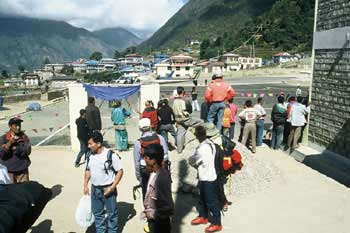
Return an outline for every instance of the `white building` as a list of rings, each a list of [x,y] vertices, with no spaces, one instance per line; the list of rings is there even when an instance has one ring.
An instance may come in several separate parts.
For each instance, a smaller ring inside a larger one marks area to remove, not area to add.
[[[96,73],[105,71],[104,65],[100,63],[99,62],[94,60],[90,60],[85,63],[86,65],[86,73],[90,74],[92,73]]]
[[[255,69],[261,67],[262,67],[262,58],[252,57],[239,57],[240,70],[241,69]]]
[[[278,64],[287,62],[291,61],[298,60],[296,57],[286,52],[280,52],[282,53],[278,53],[274,55],[273,56],[272,58],[274,63]]]
[[[137,65],[141,65],[143,63],[144,59],[140,54],[129,54],[122,58],[118,58],[117,63],[118,64],[122,66],[126,65],[130,65],[132,66]]]
[[[40,77],[36,74],[26,74],[23,78],[24,81],[26,86],[32,86],[30,87],[39,86],[40,82]]]
[[[64,64],[47,64],[44,66],[44,70],[47,71],[57,72],[61,72],[64,66]]]
[[[167,77],[170,73],[174,72],[172,77],[192,77],[194,73],[194,68],[195,68],[194,64],[194,60],[191,56],[183,55],[176,55],[178,56],[173,56],[168,60],[164,62],[155,65],[155,71],[157,76],[162,77]]]
[[[44,69],[38,69],[33,72],[33,73],[39,76],[39,79],[41,83],[46,82],[44,81],[49,81],[53,75],[53,72],[51,71],[47,71]]]
[[[225,63],[227,71],[238,71],[242,68],[241,67],[239,59],[240,56],[236,54],[231,53],[227,53],[221,56],[221,61]]]
[[[69,86],[67,85],[73,84],[77,82],[77,79],[73,77],[69,76],[56,76],[51,79],[51,87],[56,88],[65,88]]]
[[[4,86],[7,87],[20,87],[24,86],[24,82],[23,79],[19,78],[14,78],[10,79],[4,81]]]

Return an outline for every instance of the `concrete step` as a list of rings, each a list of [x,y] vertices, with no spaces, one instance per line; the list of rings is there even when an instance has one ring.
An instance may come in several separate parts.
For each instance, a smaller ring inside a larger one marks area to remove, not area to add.
[[[298,161],[313,169],[318,171],[323,174],[343,184],[348,187],[350,187],[350,160],[342,156],[327,150],[320,151],[310,147],[302,145],[297,149],[292,152],[291,155],[293,157]]]

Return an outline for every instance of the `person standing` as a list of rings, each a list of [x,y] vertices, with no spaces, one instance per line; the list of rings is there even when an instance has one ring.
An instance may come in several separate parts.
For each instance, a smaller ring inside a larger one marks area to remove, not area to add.
[[[169,105],[167,99],[164,99],[160,101],[159,108],[157,109],[157,113],[159,121],[159,131],[160,133],[169,145],[168,134],[169,133],[173,136],[175,140],[175,145],[176,143],[176,134],[175,129],[173,125],[175,122],[175,117],[174,113],[172,109]]]
[[[11,118],[8,123],[9,129],[7,133],[0,137],[0,163],[6,167],[10,178],[13,183],[19,183],[29,181],[29,167],[31,163],[29,156],[31,153],[31,144],[28,137],[21,129],[21,124],[23,120],[16,118]]]
[[[306,106],[302,104],[303,98],[304,97],[298,96],[297,98],[297,102],[292,106],[290,115],[291,121],[291,131],[288,140],[288,147],[292,150],[296,149],[298,144],[298,141],[301,135],[302,128],[305,124],[307,122],[306,120],[306,116],[310,111],[310,107],[306,107]]]
[[[302,94],[301,85],[299,84],[298,83],[296,93],[296,97],[301,96],[302,96]]]
[[[173,111],[174,111],[177,130],[177,152],[181,154],[184,148],[186,134],[189,127],[196,127],[204,123],[203,122],[203,121],[199,119],[190,116],[190,114],[186,109],[185,94],[184,88],[180,86],[181,87],[177,87],[177,96],[174,101],[173,106]]]
[[[257,132],[256,139],[256,143],[258,147],[262,146],[263,140],[264,125],[266,113],[264,108],[263,105],[263,98],[258,96],[257,103],[254,107],[257,111],[259,113],[260,117],[257,121],[256,124]]]
[[[230,125],[229,136],[229,137],[232,141],[234,138],[235,129],[236,117],[238,110],[237,106],[233,103],[234,98],[233,98],[229,100],[229,107],[231,111]]]
[[[235,94],[235,92],[231,86],[225,82],[223,80],[223,76],[221,72],[219,72],[214,75],[213,79],[214,79],[207,87],[205,93],[205,101],[210,104],[210,106],[208,114],[208,122],[210,123],[214,123],[214,120],[216,116],[217,118],[217,128],[221,133],[222,127],[222,119],[225,107],[226,107],[224,102],[225,100],[229,100],[233,98]]]
[[[131,112],[122,107],[121,101],[117,100],[116,102],[115,100],[115,105],[113,110],[111,114],[111,119],[113,123],[115,131],[115,133],[116,147],[118,151],[124,151],[128,150],[128,135],[126,127],[126,117],[129,117],[131,114]]]
[[[150,100],[147,100],[145,103],[145,108],[141,116],[141,118],[146,118],[150,119],[151,123],[151,127],[153,131],[156,131],[158,126],[158,120],[157,111],[154,107],[154,103]]]
[[[192,107],[193,111],[200,111],[199,105],[198,102],[198,93],[196,89],[196,87],[192,87],[191,95],[192,99]]]
[[[287,116],[287,109],[285,108],[284,101],[284,97],[282,96],[278,96],[277,101],[278,99],[278,103],[274,105],[271,114],[271,118],[273,125],[272,133],[271,148],[277,150],[275,149],[280,149],[283,139],[284,127],[286,122]]]
[[[259,118],[260,117],[260,113],[254,108],[253,107],[252,102],[251,100],[247,100],[245,104],[246,108],[239,115],[240,118],[245,120],[245,124],[244,126],[242,144],[246,146],[249,136],[251,136],[252,146],[252,153],[256,153],[256,122]]]
[[[189,164],[194,167],[198,170],[198,174],[200,194],[200,198],[199,215],[191,221],[192,226],[193,225],[207,224],[209,220],[208,221],[209,213],[213,214],[212,215],[211,224],[207,227],[205,229],[206,232],[214,232],[222,230],[221,219],[219,196],[218,194],[219,186],[217,180],[217,176],[215,168],[215,156],[216,152],[214,143],[211,140],[207,139],[206,131],[203,126],[198,126],[195,130],[195,135],[198,140],[200,144],[196,149],[195,153],[189,159]]]
[[[87,163],[84,180],[84,194],[87,195],[91,194],[91,206],[92,212],[95,218],[95,223],[96,233],[117,233],[119,225],[118,223],[117,194],[117,187],[123,175],[123,170],[120,158],[111,151],[103,146],[103,137],[101,133],[95,130],[89,137],[88,144],[91,153],[89,156]],[[89,180],[91,183],[91,193],[89,187]],[[105,217],[106,213],[108,217]]]
[[[135,142],[134,147],[133,156],[134,158],[135,174],[138,181],[142,186],[142,190],[143,200],[145,196],[147,188],[147,185],[151,171],[150,167],[147,167],[144,158],[144,152],[148,145],[153,144],[159,144],[163,147],[164,155],[164,159],[165,163],[168,163],[168,146],[164,138],[151,130],[151,124],[149,118],[142,118],[139,122],[139,129],[141,132],[141,138]]]
[[[223,116],[222,121],[222,134],[227,137],[229,137],[229,132],[231,124],[230,125],[231,117],[231,110],[230,108],[227,100],[225,100],[225,105],[226,105]]]
[[[95,98],[93,97],[89,97],[88,100],[88,106],[85,108],[86,112],[86,120],[88,124],[90,132],[97,130],[97,131],[101,131],[102,127],[102,124],[100,112],[99,108],[95,106]]]
[[[171,187],[171,180],[170,173],[162,165],[164,158],[164,152],[162,146],[159,144],[150,144],[146,149],[145,147],[144,158],[147,166],[152,170],[147,187],[147,190],[145,196],[144,205],[145,209],[144,213],[148,221],[149,231],[151,233],[171,233],[171,223],[170,218],[174,213],[174,203],[172,198]]]
[[[288,140],[291,130],[291,111],[292,107],[295,103],[296,101],[296,97],[292,96],[293,97],[289,97],[288,102],[286,106],[287,110],[287,118],[284,129],[283,141],[284,147],[285,145],[284,150],[287,150],[288,148]]]
[[[80,111],[80,117],[76,119],[77,131],[77,136],[80,143],[80,150],[76,158],[75,163],[75,167],[79,167],[80,165],[81,158],[84,154],[85,155],[85,159],[86,161],[86,156],[88,152],[88,145],[87,140],[88,142],[89,129],[88,124],[86,120],[86,110],[82,109]]]

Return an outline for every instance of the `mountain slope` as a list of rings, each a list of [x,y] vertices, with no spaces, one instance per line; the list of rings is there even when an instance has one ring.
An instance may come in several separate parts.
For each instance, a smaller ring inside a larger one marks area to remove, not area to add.
[[[190,40],[195,39],[199,40],[210,39],[208,42],[213,53],[217,54],[218,50],[223,51],[230,51],[239,46],[250,38],[260,28],[259,35],[254,40],[250,40],[249,43],[255,42],[255,46],[271,49],[302,52],[311,50],[314,13],[314,0],[191,0],[181,9],[162,27],[148,40],[143,43],[139,46],[139,50],[144,52],[150,49],[158,49],[166,47],[179,48],[187,45]]]
[[[98,37],[105,42],[113,46],[117,49],[121,50],[131,46],[135,46],[141,43],[143,41],[135,35],[129,31],[123,28],[119,27],[115,28],[108,28],[92,32]]]
[[[61,63],[67,61],[71,61],[76,59],[89,57],[94,51],[98,51],[102,52],[104,56],[112,56],[114,47],[104,42],[92,33],[84,29],[74,27],[65,22],[49,20],[42,20],[27,18],[12,18],[0,17],[0,69],[4,69],[10,71],[16,71],[19,65],[23,65],[27,69],[34,69],[42,66],[45,58],[49,58],[51,63]]]
[[[269,10],[276,0],[191,0],[183,7],[162,27],[148,40],[141,44],[140,48],[145,49],[150,47],[155,48],[167,47],[168,46],[175,47],[184,45],[188,40],[192,39],[215,38],[221,35],[225,32],[233,32],[251,18],[251,17],[258,16]]]

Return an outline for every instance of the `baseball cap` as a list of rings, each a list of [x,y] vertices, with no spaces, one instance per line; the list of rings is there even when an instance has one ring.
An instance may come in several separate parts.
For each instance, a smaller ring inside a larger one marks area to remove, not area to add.
[[[8,123],[8,125],[10,125],[17,124],[15,125],[21,124],[22,121],[23,123],[23,120],[19,118],[15,117],[16,118],[11,118]]]
[[[141,129],[145,129],[150,128],[151,124],[150,119],[146,118],[142,118],[141,120],[140,118],[139,124],[139,128]]]
[[[215,71],[214,74],[215,77],[223,77],[223,73],[220,71]]]

